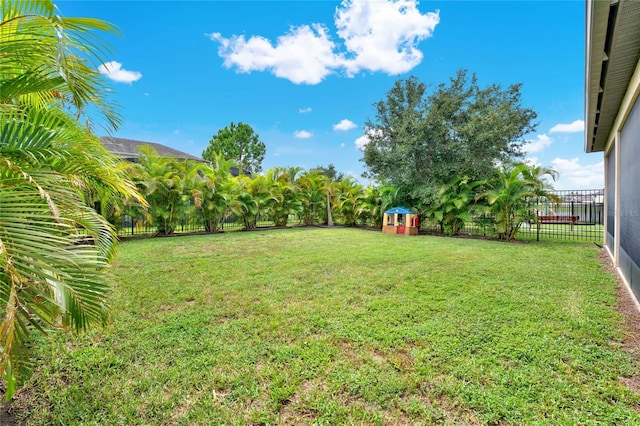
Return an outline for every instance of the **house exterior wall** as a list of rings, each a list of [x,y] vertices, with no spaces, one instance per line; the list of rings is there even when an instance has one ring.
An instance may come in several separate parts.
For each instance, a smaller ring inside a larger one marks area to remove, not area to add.
[[[614,253],[615,249],[615,223],[616,219],[615,212],[615,171],[616,167],[615,160],[615,147],[614,145],[605,158],[606,171],[605,176],[605,195],[607,207],[606,208],[606,220],[605,243],[611,253]]]
[[[640,99],[636,99],[620,133],[619,140],[619,193],[618,210],[615,218],[619,221],[619,243],[618,264],[621,273],[631,288],[637,299],[640,299]]]
[[[585,152],[604,152],[605,168],[605,204],[606,208],[604,244],[617,270],[640,309],[640,61],[640,0],[620,0],[610,1],[586,0],[586,9],[585,126]]]

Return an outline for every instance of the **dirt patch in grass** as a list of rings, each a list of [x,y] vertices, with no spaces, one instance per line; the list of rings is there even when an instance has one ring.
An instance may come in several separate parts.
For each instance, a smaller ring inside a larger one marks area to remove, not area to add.
[[[326,386],[325,384],[312,381],[308,381],[301,384],[299,388],[291,398],[280,408],[279,415],[279,421],[281,425],[305,425],[314,423],[318,414],[315,410],[304,407],[304,403],[303,401],[305,397],[319,390],[326,392]]]
[[[7,426],[13,426],[17,423],[15,423],[15,419],[10,409],[10,405],[9,403],[5,403],[1,405],[0,406],[0,425]],[[1,396],[4,397],[4,395]]]
[[[633,376],[631,377],[623,377],[619,380],[632,391],[637,393],[640,392],[640,376]]]
[[[11,403],[6,403],[0,402],[0,425],[5,426],[3,425],[11,426],[16,425],[14,416],[11,411]],[[2,402],[4,399],[5,391],[5,387],[4,382],[0,382],[0,398],[2,398]]]
[[[605,250],[602,250],[600,257],[606,270],[612,274],[618,283],[617,292],[617,311],[623,316],[624,322],[625,335],[621,346],[629,353],[640,368],[640,312],[637,306],[630,296],[625,284],[617,272],[610,257]],[[633,392],[640,393],[640,375],[636,375],[629,377],[621,377],[620,382]]]
[[[401,349],[387,357],[387,361],[398,371],[409,371],[413,369],[414,361],[413,357],[404,349]]]
[[[193,403],[191,398],[187,397],[179,404],[174,407],[172,413],[171,417],[169,421],[170,424],[178,424],[183,417],[187,415]]]
[[[373,360],[378,364],[382,364],[386,362],[386,358],[384,354],[381,352],[377,350],[374,350],[372,356]]]

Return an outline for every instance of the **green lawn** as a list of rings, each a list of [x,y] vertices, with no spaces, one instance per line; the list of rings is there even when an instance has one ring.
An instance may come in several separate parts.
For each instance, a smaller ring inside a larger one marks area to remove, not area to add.
[[[615,282],[601,267],[595,245],[557,242],[505,243],[481,240],[398,236],[352,229],[293,229],[129,241],[122,244],[113,274],[115,285],[113,322],[107,328],[76,339],[61,338],[42,354],[41,366],[15,403],[19,417],[33,424],[305,424],[586,424],[640,424],[640,395],[624,388],[619,377],[637,374],[638,366],[621,349],[622,328],[615,307]]]

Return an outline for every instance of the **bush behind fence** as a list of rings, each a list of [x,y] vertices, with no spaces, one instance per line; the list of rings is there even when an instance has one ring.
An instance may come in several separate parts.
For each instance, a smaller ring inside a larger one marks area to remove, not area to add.
[[[531,200],[533,217],[556,217],[552,222],[533,220],[522,223],[516,238],[537,240],[564,239],[590,241],[601,243],[603,239],[604,212],[604,190],[599,190],[557,190],[552,192],[555,196],[556,200],[542,199]],[[120,237],[149,236],[157,234],[157,227],[126,215],[121,218],[116,227]],[[494,235],[490,216],[480,215],[474,217],[472,221],[464,224],[461,234],[490,237]],[[205,232],[205,228],[200,216],[194,208],[183,216],[174,230],[175,234]],[[244,226],[241,218],[232,215],[221,221],[220,231],[226,232],[243,230]],[[436,234],[442,233],[439,224],[426,221],[421,224],[421,232]],[[298,226],[303,224],[302,218],[291,214],[287,226]],[[275,223],[267,218],[257,222],[257,228],[275,227]],[[569,218],[578,216],[574,222]]]
[[[563,239],[589,241],[602,243],[604,227],[604,189],[595,190],[559,190],[551,191],[554,197],[534,199],[530,200],[531,208],[531,219],[520,224],[520,228],[516,236],[520,239],[547,240],[552,239]],[[494,235],[491,217],[487,215],[478,215],[470,222],[466,223],[461,232],[462,234],[489,237]],[[426,222],[421,228],[422,231],[429,233],[441,233],[440,225]]]

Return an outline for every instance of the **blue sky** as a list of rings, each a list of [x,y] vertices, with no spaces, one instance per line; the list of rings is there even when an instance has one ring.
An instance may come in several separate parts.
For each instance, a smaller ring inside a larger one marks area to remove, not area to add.
[[[561,173],[556,189],[602,188],[603,184],[602,155],[583,152],[585,9],[583,1],[399,1],[234,1],[57,1],[61,15],[103,18],[119,26],[121,37],[107,37],[113,46],[105,72],[112,86],[114,101],[119,104],[124,124],[113,135],[160,143],[199,156],[213,135],[232,121],[249,123],[268,147],[263,169],[275,166],[300,166],[306,169],[332,163],[341,171],[359,177],[364,169],[362,159],[363,126],[367,118],[374,118],[373,103],[383,98],[398,77],[417,76],[422,82],[435,84],[448,81],[461,67],[476,73],[481,85],[522,83],[523,105],[538,111],[538,131],[528,136],[527,155],[531,161],[554,168]]]

